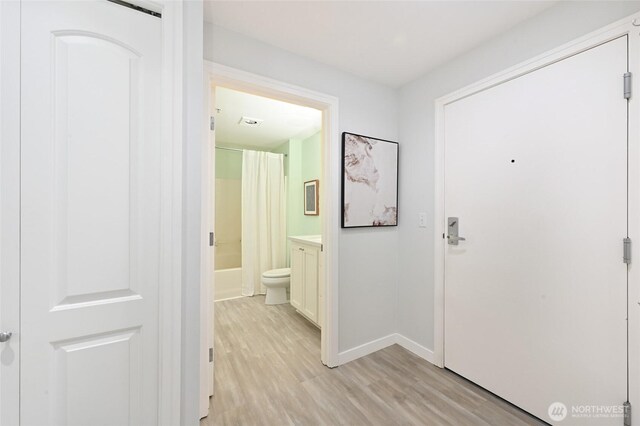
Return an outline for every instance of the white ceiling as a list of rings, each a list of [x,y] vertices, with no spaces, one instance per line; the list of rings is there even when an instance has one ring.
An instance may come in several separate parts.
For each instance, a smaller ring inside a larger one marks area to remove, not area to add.
[[[205,20],[228,29],[371,80],[394,87],[400,86],[417,78],[440,65],[528,19],[554,5],[556,1],[304,1],[227,1],[205,0]]]
[[[251,147],[266,150],[272,149],[292,138],[305,138],[312,135],[321,129],[322,112],[318,110],[233,90],[222,87],[217,87],[215,97],[216,108],[220,110],[216,114],[216,144],[223,146]],[[264,121],[257,127],[240,126],[239,121],[243,116]]]

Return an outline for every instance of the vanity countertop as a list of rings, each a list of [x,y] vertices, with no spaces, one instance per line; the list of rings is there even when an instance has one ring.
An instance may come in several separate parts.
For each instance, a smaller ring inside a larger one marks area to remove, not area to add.
[[[304,244],[312,245],[317,247],[321,247],[322,243],[322,239],[321,235],[311,235],[307,236],[292,236],[288,237],[291,241],[299,243]]]

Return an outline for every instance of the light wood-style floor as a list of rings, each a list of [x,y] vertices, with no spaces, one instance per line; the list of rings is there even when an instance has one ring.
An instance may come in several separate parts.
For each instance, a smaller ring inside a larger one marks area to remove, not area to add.
[[[320,332],[289,305],[266,306],[262,296],[218,302],[215,307],[215,392],[211,399],[209,416],[201,421],[201,426],[226,425],[514,425],[540,425],[544,423],[451,372],[438,368],[396,345],[387,348],[331,370],[320,363]]]

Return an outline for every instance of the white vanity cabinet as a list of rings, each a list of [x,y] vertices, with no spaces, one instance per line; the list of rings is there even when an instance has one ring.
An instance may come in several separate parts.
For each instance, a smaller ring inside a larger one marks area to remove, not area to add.
[[[318,326],[320,323],[319,309],[320,303],[320,290],[319,286],[320,260],[321,245],[316,237],[290,237],[291,243],[291,251],[290,304],[308,319]]]

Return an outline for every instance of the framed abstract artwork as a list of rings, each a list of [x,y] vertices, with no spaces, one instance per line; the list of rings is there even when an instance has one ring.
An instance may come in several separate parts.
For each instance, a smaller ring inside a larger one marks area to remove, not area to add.
[[[315,216],[319,215],[318,200],[319,202],[318,185],[319,180],[313,180],[304,182],[304,215],[308,215]]]
[[[398,220],[398,143],[390,141],[344,132],[342,136],[342,228],[349,228],[387,226],[397,226]]]

